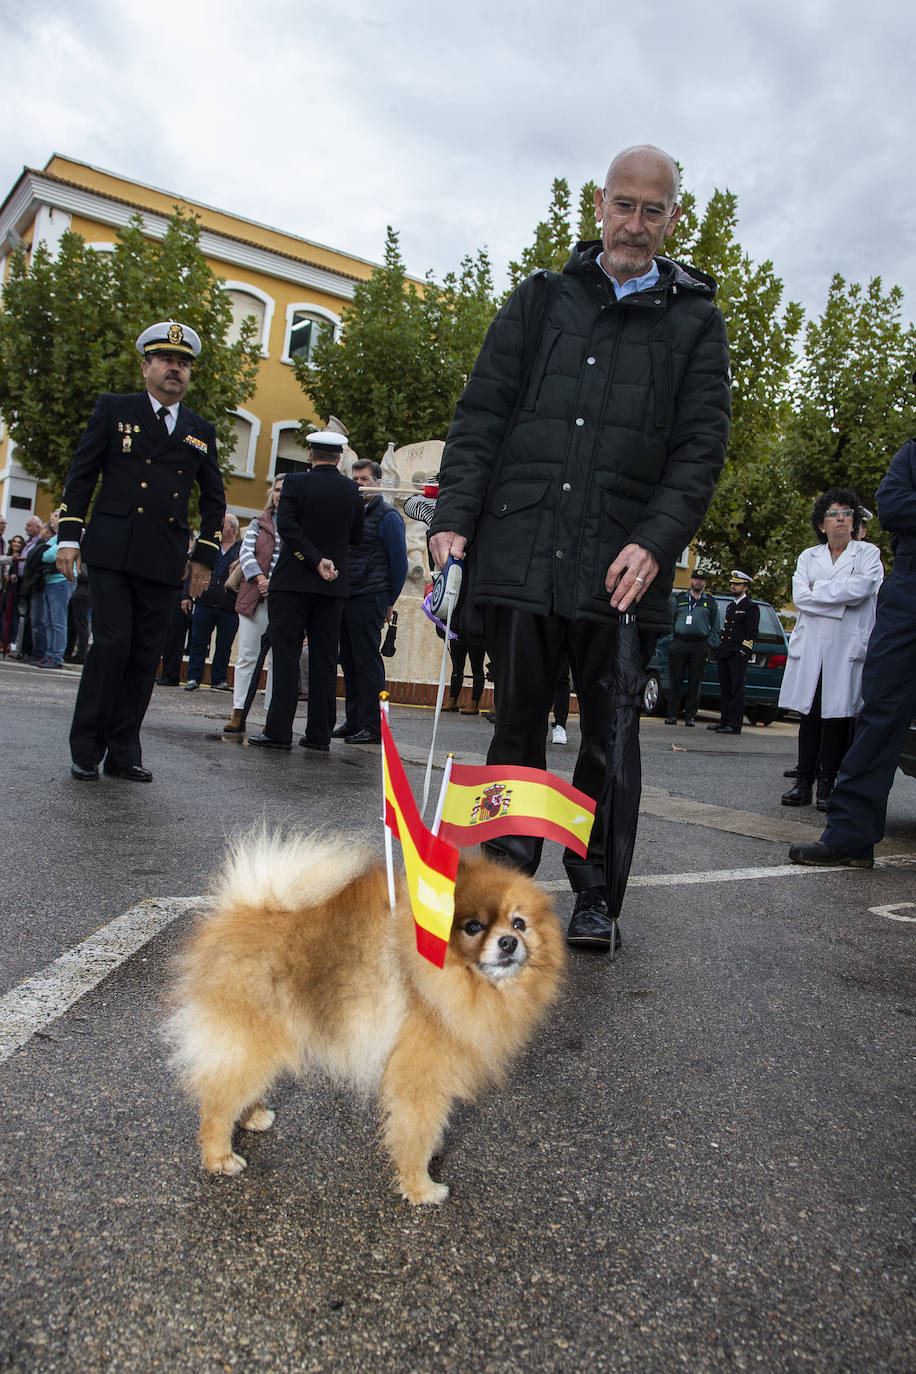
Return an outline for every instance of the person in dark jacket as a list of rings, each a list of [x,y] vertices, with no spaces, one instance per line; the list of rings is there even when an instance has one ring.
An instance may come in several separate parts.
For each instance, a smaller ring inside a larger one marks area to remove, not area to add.
[[[214,426],[182,404],[202,342],[195,330],[176,321],[163,321],[143,331],[136,342],[147,390],[133,396],[102,395],[77,446],[60,510],[57,569],[73,582],[80,554],[88,564],[94,635],[81,676],[70,733],[71,775],[80,780],[96,780],[100,761],[108,775],[148,783],[153,775],[141,765],[140,729],[151,695],[177,587],[181,586],[188,560],[188,503],[194,483],[198,484],[201,531],[190,559],[190,593],[194,599],[206,588],[219,548],[226,499],[218,461]],[[90,500],[100,475],[101,484],[89,519]]]
[[[398,511],[380,495],[382,466],[374,461],[354,462],[351,472],[365,499],[365,527],[361,543],[349,553],[349,595],[343,607],[340,636],[340,662],[344,678],[346,707],[344,723],[333,731],[333,736],[354,743],[371,743],[380,741],[380,693],[385,689],[386,673],[380,650],[381,628],[392,620],[395,604],[405,582],[408,567],[404,521]]]
[[[304,634],[309,641],[308,716],[306,730],[299,742],[305,748],[327,752],[336,717],[336,672],[342,607],[349,591],[348,576],[349,549],[359,544],[364,530],[364,507],[357,484],[337,470],[346,436],[328,429],[308,435],[312,467],[304,473],[287,474],[277,508],[277,530],[283,545],[268,587],[268,626],[274,662],[273,691],[264,731],[249,738],[249,744],[269,749],[289,751],[299,692],[299,664]]]
[[[896,454],[877,492],[879,523],[892,534],[893,569],[878,592],[876,621],[868,643],[861,684],[864,703],[856,721],[855,734],[827,802],[827,826],[818,842],[792,846],[788,854],[793,863],[873,868],[875,844],[884,836],[887,802],[907,730],[916,714],[916,440],[909,440]]]
[[[637,611],[645,662],[669,623],[668,600],[677,558],[694,536],[710,501],[724,458],[729,426],[728,344],[711,277],[656,255],[680,216],[678,171],[673,159],[656,148],[638,147],[617,155],[594,202],[603,227],[601,242],[579,243],[561,275],[534,273],[513,292],[492,324],[452,422],[440,469],[440,491],[432,526],[431,550],[437,567],[471,549],[473,597],[482,607],[495,685],[495,730],[487,762],[545,768],[547,723],[561,659],[568,652],[579,699],[581,742],[573,783],[596,799],[603,788],[612,702],[608,685],[621,613]],[[608,950],[612,931],[605,896],[603,826],[598,817],[585,860],[567,849],[564,862],[576,899],[568,940]],[[540,858],[540,839],[507,835],[487,845],[490,852],[534,873]]]
[[[739,570],[732,570],[730,588],[733,600],[726,609],[717,655],[717,664],[721,695],[719,721],[708,726],[707,730],[737,735],[741,733],[746,695],[746,678],[747,668],[759,630],[760,610],[747,593],[753,578]]]
[[[241,545],[238,517],[227,511],[223,522],[221,546],[209,583],[194,604],[185,691],[197,690],[202,680],[205,662],[215,633],[216,640],[211,663],[210,689],[230,691],[227,677],[229,661],[238,626],[235,598],[225,587],[225,580],[233,564],[239,560]]]
[[[677,724],[682,694],[683,678],[686,670],[688,683],[684,717],[685,727],[693,727],[699,704],[701,686],[708,650],[715,650],[719,643],[719,613],[716,598],[706,592],[706,573],[697,567],[691,572],[689,588],[672,593],[671,639],[668,647],[669,687],[667,725]]]

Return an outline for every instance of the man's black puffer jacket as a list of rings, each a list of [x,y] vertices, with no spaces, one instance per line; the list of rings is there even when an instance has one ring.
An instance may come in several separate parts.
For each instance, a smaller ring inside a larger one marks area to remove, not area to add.
[[[546,614],[600,620],[616,617],[605,587],[606,571],[623,546],[633,542],[653,552],[661,570],[639,606],[640,625],[663,633],[669,624],[668,601],[676,560],[694,536],[707,509],[725,455],[730,414],[728,345],[723,317],[713,303],[716,283],[704,274],[659,257],[660,278],[656,286],[617,300],[596,260],[601,243],[580,244],[551,288],[538,273],[520,283],[494,320],[454,416],[443,456],[432,532],[452,530],[473,541],[473,599]],[[540,325],[540,341],[526,370]]]

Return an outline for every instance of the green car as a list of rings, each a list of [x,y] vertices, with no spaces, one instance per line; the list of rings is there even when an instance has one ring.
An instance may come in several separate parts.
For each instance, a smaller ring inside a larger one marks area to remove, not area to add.
[[[768,603],[757,601],[760,612],[760,626],[747,669],[745,715],[751,725],[770,725],[777,717],[779,693],[787,660],[788,641],[782,623],[774,607]],[[643,696],[644,714],[661,716],[666,714],[669,687],[668,650],[670,635],[659,640],[648,666]],[[700,694],[700,704],[718,711],[721,699],[721,690],[714,654],[710,651],[704,671]],[[727,595],[716,595],[720,613],[720,627],[724,619],[725,611],[732,598]]]

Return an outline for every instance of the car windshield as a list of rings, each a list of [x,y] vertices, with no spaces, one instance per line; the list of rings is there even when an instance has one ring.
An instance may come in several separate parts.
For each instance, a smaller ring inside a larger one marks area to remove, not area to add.
[[[784,638],[782,627],[776,612],[769,603],[757,602],[760,613],[760,620],[757,641],[770,641],[782,643]],[[717,597],[723,618],[725,610],[733,598],[722,596]]]

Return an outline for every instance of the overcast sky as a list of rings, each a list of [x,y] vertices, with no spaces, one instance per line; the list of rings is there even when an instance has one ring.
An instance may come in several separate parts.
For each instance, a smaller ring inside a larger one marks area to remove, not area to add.
[[[546,212],[553,177],[566,176],[576,197],[585,180],[601,180],[614,151],[637,142],[656,142],[678,158],[701,207],[717,186],[737,193],[741,244],[757,262],[770,257],[789,297],[820,314],[832,273],[863,282],[876,275],[905,289],[904,318],[916,320],[916,174],[914,170],[914,0],[661,0],[641,7],[586,0],[572,7],[535,0],[468,0],[449,6],[418,0],[186,0],[168,5],[106,0],[0,0],[3,112],[0,122],[0,199],[25,167],[41,168],[54,151],[376,261],[382,256],[386,223],[397,228],[409,272],[442,274],[486,244],[501,288],[509,259],[517,256]]]

